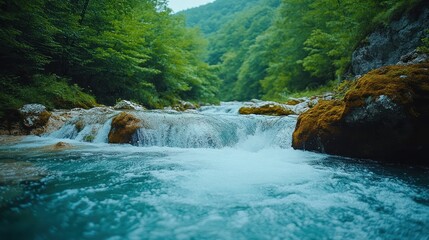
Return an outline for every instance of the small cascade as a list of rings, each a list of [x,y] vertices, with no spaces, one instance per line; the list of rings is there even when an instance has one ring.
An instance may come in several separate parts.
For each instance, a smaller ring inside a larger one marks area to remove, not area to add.
[[[153,146],[187,148],[212,148],[235,147],[244,148],[250,150],[256,150],[268,147],[278,147],[287,148],[291,146],[292,133],[295,127],[296,117],[280,117],[249,115],[245,116],[237,114],[240,105],[236,103],[228,103],[220,106],[211,106],[203,108],[198,111],[186,112],[164,111],[129,111],[141,121],[142,127],[133,135],[131,144],[136,146],[147,147]],[[120,113],[118,110],[85,110],[75,116],[57,132],[52,133],[50,137],[74,139],[80,141],[100,143],[107,143],[113,117]]]
[[[92,108],[94,109],[84,110],[80,109],[75,111],[71,111],[72,118],[61,128],[59,130],[49,134],[50,137],[59,138],[63,138],[74,139],[79,141],[101,143],[108,143],[108,134],[110,130],[111,126],[112,119],[118,112],[112,110],[108,108]]]

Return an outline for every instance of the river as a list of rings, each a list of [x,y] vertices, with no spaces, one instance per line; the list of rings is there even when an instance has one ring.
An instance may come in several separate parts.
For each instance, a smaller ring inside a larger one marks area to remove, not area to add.
[[[376,239],[429,239],[429,169],[383,164],[365,160],[351,159],[295,150],[290,147],[296,117],[243,116],[237,114],[239,103],[226,103],[217,107],[205,107],[198,111],[183,113],[171,111],[147,111],[133,113],[144,121],[145,128],[138,131],[131,144],[117,145],[106,144],[112,115],[81,115],[56,132],[42,137],[30,136],[15,142],[3,142],[0,146],[0,169],[4,177],[11,166],[30,176],[35,171],[41,180],[16,183],[12,180],[0,185],[0,239]],[[72,147],[59,151],[49,147],[60,141],[69,143]],[[90,143],[84,141],[89,131],[95,133]],[[74,124],[79,121],[85,124],[78,132]]]

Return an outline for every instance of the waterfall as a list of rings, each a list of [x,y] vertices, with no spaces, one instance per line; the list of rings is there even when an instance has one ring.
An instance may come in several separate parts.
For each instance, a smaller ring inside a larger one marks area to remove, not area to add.
[[[181,112],[157,110],[153,111],[131,111],[131,113],[142,121],[142,127],[132,136],[132,145],[144,147],[154,146],[188,148],[212,148],[235,147],[246,148],[250,150],[274,146],[278,147],[287,148],[291,146],[292,133],[296,123],[296,116],[280,117],[249,115],[238,115],[239,103],[227,103],[220,106],[203,107],[199,111]],[[112,111],[89,111],[78,114],[59,130],[49,135],[53,137],[74,139],[80,141],[103,143],[107,143],[112,119],[120,112],[111,110]]]

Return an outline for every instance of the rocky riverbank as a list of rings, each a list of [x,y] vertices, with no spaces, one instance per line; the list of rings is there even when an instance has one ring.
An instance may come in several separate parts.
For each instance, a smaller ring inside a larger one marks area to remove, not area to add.
[[[293,148],[358,158],[364,158],[413,164],[418,163],[428,164],[426,153],[429,149],[429,128],[427,124],[429,120],[429,63],[404,66],[396,66],[382,67],[367,74],[358,80],[354,87],[350,89],[342,100],[321,101],[315,107],[300,115],[293,137]]]

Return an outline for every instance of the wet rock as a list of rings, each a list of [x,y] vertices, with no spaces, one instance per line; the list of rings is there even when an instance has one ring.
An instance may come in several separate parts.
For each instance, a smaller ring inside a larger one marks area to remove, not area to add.
[[[51,113],[46,110],[46,107],[40,104],[26,104],[22,108],[18,109],[22,116],[24,126],[28,128],[34,128],[43,127],[48,121],[51,115]]]
[[[64,142],[59,142],[55,144],[43,147],[42,150],[47,151],[61,151],[71,149],[75,147],[72,144]]]
[[[294,106],[301,103],[305,101],[304,99],[290,98],[285,104],[287,105]]]
[[[273,102],[269,102],[269,103],[256,104],[244,106],[239,109],[239,113],[244,115],[253,114],[262,115],[283,116],[292,115],[296,113],[291,110],[291,109],[281,104]]]
[[[313,108],[302,114],[298,119],[297,125],[293,135],[293,148],[314,151],[343,156],[415,164],[429,164],[426,154],[429,149],[429,129],[426,125],[429,121],[429,70],[429,63],[406,66],[396,66],[384,67],[373,71],[362,77],[346,94],[343,100],[322,100]],[[409,77],[401,78],[402,74]]]
[[[120,144],[125,143],[131,143],[132,141],[132,137],[136,132],[142,125],[140,119],[129,113],[123,112],[120,113],[120,114],[113,118],[111,126],[111,129],[108,136],[109,142],[110,143],[116,143]]]
[[[146,109],[142,106],[136,103],[130,101],[124,100],[122,100],[116,104],[113,108],[116,110],[143,110]]]
[[[179,103],[178,103],[174,106],[173,107],[174,110],[179,111],[194,110],[198,108],[197,106],[192,103],[185,101],[179,101]]]
[[[291,106],[290,109],[296,114],[301,114],[307,111],[311,108],[310,105],[312,105],[312,101],[308,99],[296,105]]]

